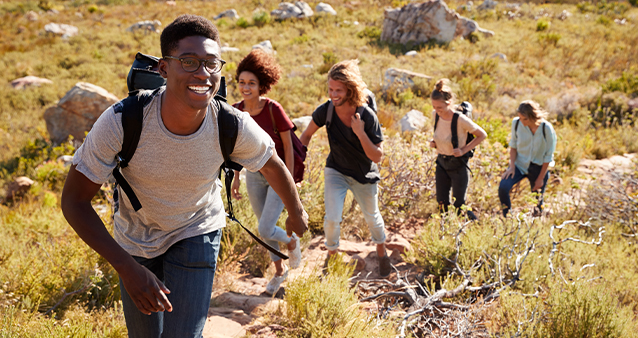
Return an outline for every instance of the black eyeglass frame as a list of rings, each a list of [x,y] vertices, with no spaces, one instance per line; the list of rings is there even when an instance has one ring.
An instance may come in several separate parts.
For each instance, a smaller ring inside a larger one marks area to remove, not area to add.
[[[172,59],[180,61],[180,64],[183,70],[189,73],[193,73],[199,70],[202,65],[203,64],[207,71],[212,74],[221,72],[222,68],[226,63],[226,61],[222,59],[199,59],[192,57],[186,57],[180,58],[172,56],[164,56],[163,59]],[[187,59],[191,59],[197,61],[198,64],[196,69],[188,71],[185,67],[183,61]],[[216,66],[212,71],[208,66],[211,62],[216,65],[219,64],[218,70]]]

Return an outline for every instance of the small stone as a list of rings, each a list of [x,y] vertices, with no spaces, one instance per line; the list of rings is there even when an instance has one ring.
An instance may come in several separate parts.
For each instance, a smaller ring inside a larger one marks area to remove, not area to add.
[[[409,52],[405,53],[405,56],[415,56],[419,53],[418,52],[414,50],[410,50],[412,51],[407,51]]]
[[[275,52],[271,43],[270,40],[266,40],[254,45],[253,45],[252,49],[261,49],[271,54],[275,54]]]

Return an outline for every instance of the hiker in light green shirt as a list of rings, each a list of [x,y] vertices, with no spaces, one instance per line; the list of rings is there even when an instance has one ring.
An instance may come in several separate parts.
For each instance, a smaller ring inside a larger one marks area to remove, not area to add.
[[[533,215],[541,215],[543,203],[543,196],[549,177],[549,167],[553,165],[553,154],[555,150],[557,141],[556,135],[552,126],[546,119],[548,113],[541,109],[539,104],[530,100],[522,102],[517,109],[518,117],[512,121],[512,135],[509,143],[510,149],[510,155],[509,166],[503,175],[499,188],[499,197],[502,208],[503,216],[506,216],[511,208],[511,202],[509,194],[512,187],[526,177],[528,178],[532,191],[539,193],[537,206]]]

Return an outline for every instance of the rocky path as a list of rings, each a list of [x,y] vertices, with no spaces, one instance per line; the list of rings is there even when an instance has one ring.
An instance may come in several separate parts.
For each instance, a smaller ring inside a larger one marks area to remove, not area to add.
[[[246,275],[242,276],[233,276],[234,279],[230,287],[222,288],[215,287],[204,332],[204,338],[223,338],[242,337],[248,332],[262,338],[276,337],[276,332],[284,328],[276,326],[265,326],[260,324],[260,317],[280,305],[285,291],[285,282],[275,297],[270,297],[263,292],[268,281],[266,278],[259,278]],[[622,156],[617,155],[607,159],[597,160],[581,160],[577,173],[572,179],[580,184],[583,189],[594,180],[611,178],[612,173],[628,173],[636,169],[635,154],[626,154]],[[391,262],[399,272],[407,271],[413,267],[402,261],[400,254],[409,247],[411,241],[423,224],[423,220],[412,220],[404,223],[387,225],[388,245]],[[357,260],[357,279],[378,278],[378,266],[376,258],[375,245],[370,242],[358,242],[341,240],[340,251],[344,252],[346,260]],[[327,254],[323,236],[316,236],[303,249],[302,269],[291,270],[288,281],[314,273],[323,266]],[[396,273],[394,273],[388,278],[392,279]]]
[[[224,289],[215,288],[204,332],[204,338],[221,338],[242,337],[249,331],[257,337],[276,337],[275,332],[280,328],[276,326],[266,327],[260,324],[259,318],[265,313],[279,306],[282,301],[286,283],[273,298],[263,292],[268,281],[266,278],[259,278],[246,275],[236,277],[231,286]],[[388,238],[387,245],[392,263],[399,272],[408,270],[412,267],[402,261],[400,254],[410,246],[410,242],[424,222],[416,219],[405,223],[389,225],[386,230]],[[344,260],[357,260],[357,267],[358,279],[373,278],[379,278],[375,244],[371,242],[357,242],[341,240],[339,250],[345,254]],[[303,259],[301,268],[290,271],[288,281],[314,273],[322,268],[327,254],[323,236],[316,236],[302,250]],[[393,272],[390,278],[397,272]]]

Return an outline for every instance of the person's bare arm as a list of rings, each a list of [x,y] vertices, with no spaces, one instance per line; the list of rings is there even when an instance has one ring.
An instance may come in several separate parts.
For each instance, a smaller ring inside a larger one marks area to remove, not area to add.
[[[467,144],[463,147],[459,149],[459,152],[455,151],[458,149],[454,149],[454,156],[458,157],[462,156],[473,149],[477,146],[487,138],[487,135],[483,128],[479,127],[473,132],[472,133],[475,137],[471,142]]]
[[[351,118],[351,126],[353,131],[358,138],[367,157],[371,160],[376,163],[380,162],[383,156],[383,149],[381,143],[375,144],[369,138],[365,131],[365,124],[358,113],[354,113],[356,114]]]
[[[507,170],[505,172],[502,177],[502,179],[507,179],[505,178],[513,177],[515,173],[515,163],[517,155],[517,151],[516,148],[510,148],[510,153],[509,166]]]
[[[91,205],[91,200],[102,186],[91,181],[76,169],[76,164],[70,168],[63,191],[61,201],[62,210],[66,219],[82,240],[103,257],[113,266],[122,279],[124,286],[140,311],[145,314],[149,315],[153,312],[168,310],[172,312],[172,306],[165,294],[171,293],[156,276],[143,266],[137,263],[112,237]]]
[[[284,152],[284,161],[286,166],[291,174],[292,176],[294,173],[294,153],[291,133],[294,131],[288,130],[279,133],[283,144]]]
[[[308,126],[301,135],[300,140],[305,146],[308,146],[313,134],[320,128],[311,120]]]
[[[285,206],[288,212],[288,217],[286,220],[286,231],[290,237],[294,231],[301,238],[308,227],[308,217],[300,201],[294,181],[292,176],[275,152],[266,163],[259,171],[265,178],[273,189],[281,199]]]

